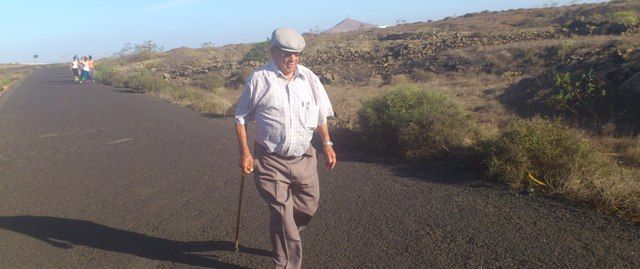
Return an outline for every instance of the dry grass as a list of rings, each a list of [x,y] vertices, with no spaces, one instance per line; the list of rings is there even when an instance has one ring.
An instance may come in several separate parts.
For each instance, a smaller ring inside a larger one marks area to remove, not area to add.
[[[496,134],[499,127],[513,117],[497,98],[506,87],[510,85],[510,81],[501,76],[481,73],[477,74],[461,73],[453,73],[439,74],[422,72],[418,82],[407,75],[395,75],[388,81],[366,86],[352,86],[330,85],[326,86],[331,100],[338,117],[338,125],[342,127],[355,127],[355,114],[361,107],[363,101],[388,91],[398,85],[416,82],[420,88],[433,89],[454,96],[461,101],[463,106],[468,110],[474,113],[479,122],[484,126],[484,134]]]
[[[640,172],[640,136],[634,137],[625,137],[603,136],[593,138],[595,142],[600,145],[606,150],[606,155],[616,160],[618,164],[630,169],[638,169]]]
[[[376,96],[388,90],[390,87],[382,86],[351,86],[325,85],[326,89],[336,114],[336,125],[340,127],[351,128],[355,127],[357,111],[361,108],[362,102],[374,96]]]
[[[198,111],[218,115],[228,115],[232,106],[232,100],[236,100],[239,95],[238,91],[225,89],[217,82],[215,78],[211,81],[201,81],[202,88],[190,86],[191,82],[179,81],[170,81],[164,78],[159,74],[150,72],[148,68],[149,61],[141,62],[134,64],[121,66],[108,61],[103,61],[95,65],[97,68],[96,77],[100,80],[117,87],[126,87],[130,88],[134,91],[156,96],[166,101],[178,104],[182,106],[190,107]]]
[[[598,48],[615,42],[619,42],[630,45],[636,44],[640,40],[640,36],[636,35],[628,35],[626,36],[577,36],[569,38],[565,38],[533,41],[514,42],[495,46],[491,46],[478,48],[478,52],[492,54],[496,51],[507,51],[522,50],[539,51],[544,48],[551,47],[563,47],[572,48],[570,47],[579,48]]]
[[[640,168],[640,139],[636,139],[635,143],[626,149],[623,156],[627,161],[628,164],[636,168]]]
[[[158,97],[166,101],[195,109],[200,112],[218,115],[227,115],[232,105],[229,100],[221,96],[221,94],[196,88],[167,88],[159,91],[149,92],[150,95]]]
[[[634,223],[640,223],[640,169],[636,168],[628,168],[616,164],[613,160],[606,158],[603,162],[603,166],[599,169],[581,179],[577,179],[566,186],[564,196],[580,201],[592,204],[601,211],[615,214]]]
[[[34,70],[42,66],[35,66],[15,64],[0,64],[0,93],[7,90],[14,86],[21,81]]]

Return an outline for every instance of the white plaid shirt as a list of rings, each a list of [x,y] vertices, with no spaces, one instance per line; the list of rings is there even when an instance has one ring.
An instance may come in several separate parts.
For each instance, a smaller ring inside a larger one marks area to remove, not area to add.
[[[327,94],[318,77],[310,70],[302,65],[298,65],[292,80],[288,81],[272,59],[268,64],[253,72],[246,82],[244,90],[238,102],[235,114],[236,124],[244,124],[248,121],[255,120],[257,124],[255,141],[266,148],[269,152],[284,156],[300,156],[305,153],[309,146],[315,129],[319,126],[327,122],[327,117],[335,115]]]

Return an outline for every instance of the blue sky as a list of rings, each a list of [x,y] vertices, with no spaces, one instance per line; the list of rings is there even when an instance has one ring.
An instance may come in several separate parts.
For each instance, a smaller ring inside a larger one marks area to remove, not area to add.
[[[362,0],[287,1],[227,0],[143,0],[139,1],[109,0],[0,0],[0,63],[17,62],[33,62],[33,54],[39,54],[38,62],[60,62],[64,55],[68,58],[74,55],[92,55],[97,58],[109,56],[121,49],[125,43],[137,44],[150,39],[166,49],[184,46],[197,48],[204,42],[211,42],[218,46],[229,44],[264,41],[275,28],[285,26],[304,32],[314,28],[328,29],[347,17],[372,24],[392,25],[399,20],[410,22],[433,20],[485,10],[499,10],[538,7],[555,2],[567,5],[571,0],[490,0],[486,1],[470,0],[387,0],[366,1]],[[577,3],[604,2],[596,0],[576,0]]]

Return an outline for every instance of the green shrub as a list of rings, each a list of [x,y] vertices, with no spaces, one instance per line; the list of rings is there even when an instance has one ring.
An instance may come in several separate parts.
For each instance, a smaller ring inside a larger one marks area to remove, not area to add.
[[[597,169],[598,160],[595,148],[577,131],[563,126],[561,122],[541,119],[527,120],[518,119],[511,122],[505,127],[497,138],[489,143],[486,149],[486,173],[490,178],[494,178],[507,183],[517,190],[537,186],[548,191],[563,192],[566,185],[575,180],[582,181],[582,177],[593,173],[593,169]],[[544,183],[544,187],[534,183],[532,177]]]
[[[358,121],[365,141],[370,148],[381,153],[389,153],[402,156],[408,159],[423,159],[435,157],[437,154],[451,152],[472,143],[477,136],[477,132],[469,114],[455,101],[448,96],[439,92],[424,90],[413,84],[396,86],[392,91],[372,99],[366,101],[358,112]]]
[[[621,11],[623,12],[618,12],[611,14],[609,20],[615,23],[623,24],[628,25],[637,25],[639,22],[638,14],[636,12],[632,11]]]
[[[12,76],[5,75],[0,77],[0,91],[6,90],[9,86],[14,80]]]
[[[585,119],[590,118],[597,122],[611,111],[603,111],[604,104],[608,101],[604,83],[599,80],[595,75],[593,69],[585,73],[563,73],[555,74],[554,81],[557,93],[549,100],[551,104],[555,105],[558,109],[571,112],[575,116]]]
[[[148,91],[145,86],[149,77],[150,72],[144,69],[143,69],[138,72],[138,73],[128,76],[125,80],[123,84],[123,86],[132,90],[132,91],[139,92],[146,92]]]
[[[0,76],[0,91],[3,91],[8,89],[13,86],[12,85],[21,80],[31,71],[29,71],[11,70],[13,71],[3,72]]]
[[[116,65],[111,61],[107,60],[103,60],[95,63],[94,79],[101,82],[108,83],[113,80],[116,70]]]
[[[160,92],[172,90],[175,90],[176,86],[165,80],[159,77],[152,76],[151,72],[145,69],[141,69],[135,74],[128,77],[124,82],[124,87],[130,88],[132,91],[139,92]]]
[[[544,79],[553,84],[553,90],[541,95],[539,100],[556,110],[549,110],[557,113],[579,123],[584,127],[604,132],[613,131],[619,134],[637,134],[640,129],[637,119],[640,113],[637,104],[640,96],[636,92],[634,88],[625,83],[631,76],[622,71],[613,71],[606,75],[596,75],[595,70],[578,70],[571,72],[554,73]],[[616,127],[608,131],[608,125]]]
[[[269,50],[270,46],[270,41],[268,38],[266,41],[260,42],[255,44],[243,57],[242,62],[246,63],[249,62],[256,61],[254,62],[262,63],[267,62],[270,58],[270,54]]]

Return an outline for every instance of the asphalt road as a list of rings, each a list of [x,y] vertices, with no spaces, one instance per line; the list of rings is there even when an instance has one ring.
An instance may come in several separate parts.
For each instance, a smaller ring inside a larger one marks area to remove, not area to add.
[[[258,196],[252,181],[246,185],[241,237],[242,253],[232,253],[239,178],[236,162],[237,151],[232,120],[212,117],[146,96],[96,83],[74,84],[69,70],[63,67],[38,70],[19,86],[0,97],[0,268],[267,268],[270,264],[267,226],[268,210]],[[321,204],[316,218],[302,234],[306,268],[400,268],[507,267],[640,268],[640,228],[580,206],[545,198],[519,195],[494,184],[476,180],[471,175],[428,167],[419,172],[406,172],[401,167],[360,160],[338,151],[339,164],[334,171],[321,171]]]

